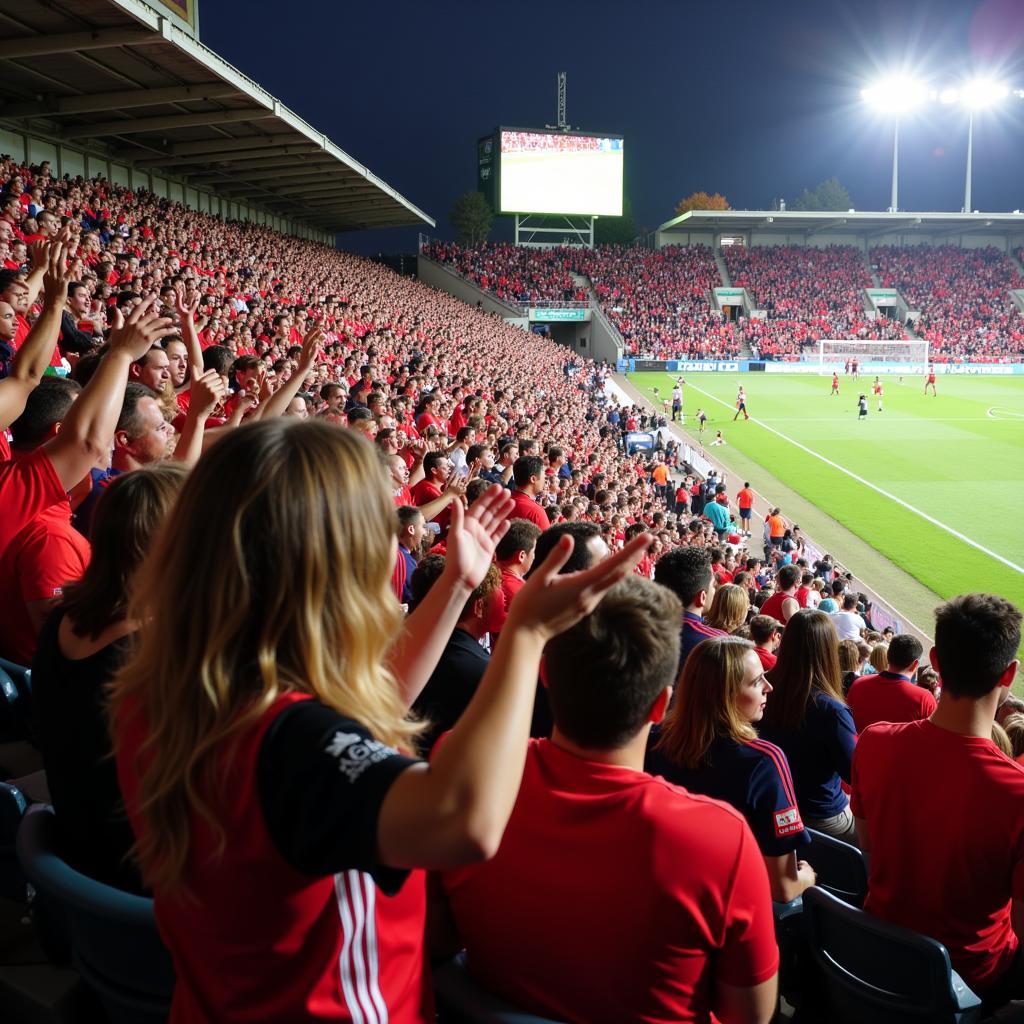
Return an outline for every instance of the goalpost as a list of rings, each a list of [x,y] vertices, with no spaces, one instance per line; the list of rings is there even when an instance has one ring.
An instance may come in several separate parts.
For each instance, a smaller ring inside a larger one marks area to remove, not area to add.
[[[818,372],[825,375],[844,371],[848,361],[857,360],[863,373],[869,372],[869,366],[874,368],[870,372],[893,372],[910,373],[925,372],[929,363],[929,352],[928,341],[921,339],[855,340],[819,339],[817,353]]]

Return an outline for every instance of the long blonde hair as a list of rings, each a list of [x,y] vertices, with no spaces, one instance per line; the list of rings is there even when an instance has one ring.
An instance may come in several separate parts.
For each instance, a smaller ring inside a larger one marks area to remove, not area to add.
[[[204,455],[185,485],[167,526],[140,570],[130,614],[143,622],[136,653],[114,679],[111,703],[114,717],[126,700],[143,716],[147,737],[140,751],[138,809],[145,825],[136,847],[148,884],[173,886],[181,882],[188,855],[193,810],[209,822],[223,849],[226,839],[220,820],[216,780],[234,741],[285,692],[307,693],[346,716],[359,720],[382,742],[407,747],[419,727],[407,721],[395,681],[383,661],[401,626],[401,611],[389,585],[395,557],[396,519],[379,460],[370,444],[352,432],[318,422],[277,419],[236,430]]]
[[[656,748],[675,763],[694,770],[703,764],[709,748],[718,737],[727,736],[740,743],[755,739],[757,734],[753,727],[739,712],[738,700],[746,672],[746,654],[755,647],[751,642],[737,637],[713,637],[698,644],[688,656]]]
[[[750,604],[748,591],[744,588],[731,583],[716,588],[710,609],[703,618],[707,624],[730,633],[737,629],[745,623]]]

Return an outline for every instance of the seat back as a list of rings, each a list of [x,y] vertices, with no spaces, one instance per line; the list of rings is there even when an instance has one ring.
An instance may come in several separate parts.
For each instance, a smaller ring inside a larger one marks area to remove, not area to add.
[[[555,1021],[515,1009],[483,989],[471,977],[466,967],[465,954],[461,954],[433,971],[433,978],[440,1024],[560,1024]]]
[[[0,658],[0,735],[7,739],[24,739],[31,737],[31,669]]]
[[[862,852],[856,847],[820,832],[808,828],[812,844],[803,852],[817,874],[817,886],[856,908],[862,907],[867,893],[868,875],[866,861]]]
[[[981,1002],[952,969],[948,951],[941,943],[901,927],[885,923],[853,907],[820,888],[812,887],[803,893],[804,916],[812,958],[824,976],[824,991],[830,1013],[829,1020],[858,1024],[868,1021],[872,1024],[974,1024],[981,1019]]]
[[[17,860],[15,849],[16,835],[27,806],[25,798],[17,786],[9,783],[0,783],[0,896],[19,902],[24,902],[27,897],[24,877]]]
[[[35,804],[24,816],[17,837],[17,854],[23,870],[46,905],[58,909],[68,924],[74,965],[89,985],[96,991],[112,1024],[166,1021],[174,985],[172,961],[157,932],[151,900],[109,887],[77,872],[57,854],[55,840],[55,819],[52,808]]]

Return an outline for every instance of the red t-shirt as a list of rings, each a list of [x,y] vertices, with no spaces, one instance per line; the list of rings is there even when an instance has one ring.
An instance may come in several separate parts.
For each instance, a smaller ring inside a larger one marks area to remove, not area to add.
[[[520,490],[515,490],[512,494],[514,506],[509,515],[510,519],[518,518],[527,520],[535,524],[542,532],[548,529],[551,524],[545,512],[532,496]]]
[[[752,491],[747,488],[742,488],[737,495],[737,504],[739,509],[749,509],[753,507],[754,501],[754,497]]]
[[[29,616],[27,605],[32,602],[51,600],[62,596],[64,585],[79,579],[87,568],[91,552],[89,541],[71,525],[71,509],[66,499],[42,512],[13,539],[0,558],[0,609],[0,655],[18,664],[31,666],[36,648],[37,634]]]
[[[865,908],[869,913],[942,942],[949,949],[953,966],[975,992],[982,995],[1012,964],[1018,944],[1010,919],[1010,899],[1024,899],[1024,768],[1003,755],[989,738],[965,736],[940,728],[927,719],[909,723],[878,723],[860,734],[853,758],[851,804],[855,817],[866,820],[871,850],[869,888]]]
[[[769,616],[784,624],[786,620],[783,615],[782,608],[783,602],[789,599],[796,600],[795,594],[787,594],[780,592],[776,592],[764,602],[760,610],[760,614]]]
[[[43,447],[15,458],[0,462],[0,555],[13,538],[40,513],[54,504],[66,502],[67,496],[63,486]]]
[[[500,587],[491,603],[488,621],[488,629],[495,636],[500,633],[508,616],[511,602],[520,589],[525,585],[525,578],[502,566]]]
[[[869,726],[879,722],[910,722],[929,717],[936,709],[937,703],[933,695],[927,690],[912,683],[909,677],[885,671],[880,673],[862,676],[855,680],[848,693],[848,704],[858,731],[862,732]]]
[[[775,654],[763,648],[755,647],[754,650],[762,664],[763,670],[767,672],[775,666],[778,660]]]
[[[771,979],[779,966],[766,868],[755,840],[742,816],[724,803],[703,797],[631,768],[585,761],[544,740],[532,740],[517,801],[496,857],[487,862],[443,873],[442,880],[460,935],[465,940],[470,973],[488,990],[535,1014],[590,1024],[619,1024],[623,1021],[668,1022],[709,1019],[715,982],[749,987]]]

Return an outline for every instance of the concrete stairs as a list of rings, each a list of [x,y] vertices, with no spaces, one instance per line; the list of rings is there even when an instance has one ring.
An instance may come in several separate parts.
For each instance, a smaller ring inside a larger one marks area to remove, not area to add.
[[[714,255],[715,261],[721,280],[721,286],[728,288],[732,287],[731,279],[725,262],[720,250],[716,250]]]

